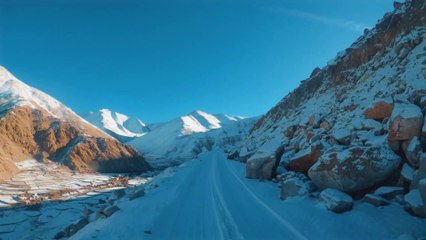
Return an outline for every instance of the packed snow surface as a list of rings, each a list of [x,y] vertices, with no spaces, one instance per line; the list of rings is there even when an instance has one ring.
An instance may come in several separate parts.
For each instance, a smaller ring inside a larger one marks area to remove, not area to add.
[[[167,170],[154,180],[157,187],[148,191],[145,197],[132,201],[119,203],[120,210],[109,218],[95,221],[91,223],[75,235],[71,239],[395,239],[405,233],[420,236],[426,234],[425,220],[413,217],[403,210],[401,206],[394,204],[381,208],[377,208],[366,203],[355,201],[354,210],[340,214],[329,212],[318,200],[306,198],[293,198],[283,201],[279,199],[279,190],[274,183],[245,179],[245,169],[241,163],[227,160],[221,151],[214,150],[202,154],[198,159]]]

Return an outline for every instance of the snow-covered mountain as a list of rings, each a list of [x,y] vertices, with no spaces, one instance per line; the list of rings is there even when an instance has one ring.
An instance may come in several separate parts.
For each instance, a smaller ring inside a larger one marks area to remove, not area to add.
[[[49,159],[68,166],[72,169],[82,172],[98,171],[105,172],[128,171],[142,171],[148,169],[148,165],[136,150],[129,146],[124,145],[88,122],[76,114],[70,109],[52,97],[38,90],[27,85],[16,78],[4,68],[0,66],[0,181],[12,176],[18,171],[15,165],[16,161],[32,158]]]
[[[82,116],[87,120],[87,121],[101,129],[110,135],[118,139],[123,142],[126,142],[134,138],[142,136],[149,131],[149,129],[146,124],[139,119],[135,117],[130,117],[123,114],[117,112],[113,112],[107,109],[102,109],[96,112],[90,112]]]
[[[245,138],[249,130],[254,122],[254,118],[235,117],[222,114],[209,114],[200,110],[196,110],[191,113],[164,123],[149,125],[150,132],[129,142],[129,144],[144,153],[144,157],[153,165],[158,166],[162,166],[177,163],[194,158],[196,156],[205,149],[210,148],[214,145],[224,148],[229,148],[236,145]]]
[[[302,82],[299,87],[289,94],[255,124],[241,153],[247,162],[247,177],[272,179],[283,168],[302,174],[283,178],[282,198],[286,198],[287,190],[293,187],[309,189],[303,182],[309,181],[321,189],[334,188],[352,194],[360,194],[383,185],[399,187],[413,213],[419,216],[425,216],[418,187],[420,179],[426,177],[426,19],[426,2],[422,0],[415,0],[402,3],[395,2],[393,12],[387,14],[370,30],[365,30],[363,35],[324,67],[315,69],[310,77]],[[294,176],[301,176],[298,183]]]

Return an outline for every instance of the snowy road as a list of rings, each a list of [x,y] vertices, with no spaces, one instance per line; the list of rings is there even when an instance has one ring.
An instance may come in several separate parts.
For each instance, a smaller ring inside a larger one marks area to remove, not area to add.
[[[157,183],[159,187],[153,190],[141,199],[123,202],[120,206],[121,210],[110,218],[93,222],[73,237],[77,239],[238,239],[391,239],[408,230],[415,232],[424,231],[425,222],[411,217],[399,208],[378,209],[366,204],[359,204],[355,206],[356,210],[343,214],[337,215],[329,212],[320,205],[311,200],[301,199],[279,200],[279,191],[274,183],[266,182],[261,182],[244,178],[244,165],[226,159],[222,153],[213,151],[205,154],[199,159],[183,165],[174,172],[166,172],[163,177],[159,178]]]
[[[270,239],[278,236],[294,239],[306,239],[288,221],[278,215],[253,193],[237,176],[229,167],[223,156],[216,153],[197,168],[189,175],[173,203],[168,207],[151,227],[157,233],[151,237],[155,239],[171,239],[179,236],[185,239],[251,239]],[[258,228],[263,225],[270,226],[267,228]]]

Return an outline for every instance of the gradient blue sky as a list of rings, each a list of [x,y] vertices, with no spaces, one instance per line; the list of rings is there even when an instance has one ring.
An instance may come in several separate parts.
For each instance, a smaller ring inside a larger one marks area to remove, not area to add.
[[[252,116],[263,114],[289,92],[299,85],[300,81],[308,77],[314,67],[323,66],[340,51],[349,46],[362,32],[363,28],[372,26],[388,11],[392,10],[392,0],[244,0],[238,1],[204,0],[148,0],[142,1],[120,0],[0,0],[0,63],[25,82],[55,97],[79,113],[105,108],[139,117],[146,122],[165,121],[198,109],[213,113]]]

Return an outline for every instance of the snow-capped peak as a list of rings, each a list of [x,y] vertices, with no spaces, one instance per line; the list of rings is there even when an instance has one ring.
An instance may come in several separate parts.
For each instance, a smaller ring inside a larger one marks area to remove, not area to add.
[[[178,119],[183,123],[181,131],[180,131],[182,135],[188,135],[194,133],[202,132],[206,132],[213,129],[217,129],[222,127],[232,122],[236,122],[245,118],[239,117],[233,117],[223,114],[210,114],[200,110],[196,110],[188,114],[183,116]]]
[[[123,141],[129,140],[132,138],[141,136],[148,132],[149,130],[145,123],[140,120],[136,118],[132,117],[116,112],[114,112],[108,109],[102,109],[96,112],[91,112],[85,115],[84,114],[84,118],[91,123],[117,138]]]
[[[6,69],[2,66],[0,66],[0,99],[2,104],[2,108],[11,108],[15,106],[27,106],[35,109],[39,109],[44,110],[49,113],[54,117],[61,119],[65,119],[83,123],[88,124],[87,122],[76,114],[69,108],[54,98],[43,92],[39,90],[29,86],[23,82],[19,80]]]

